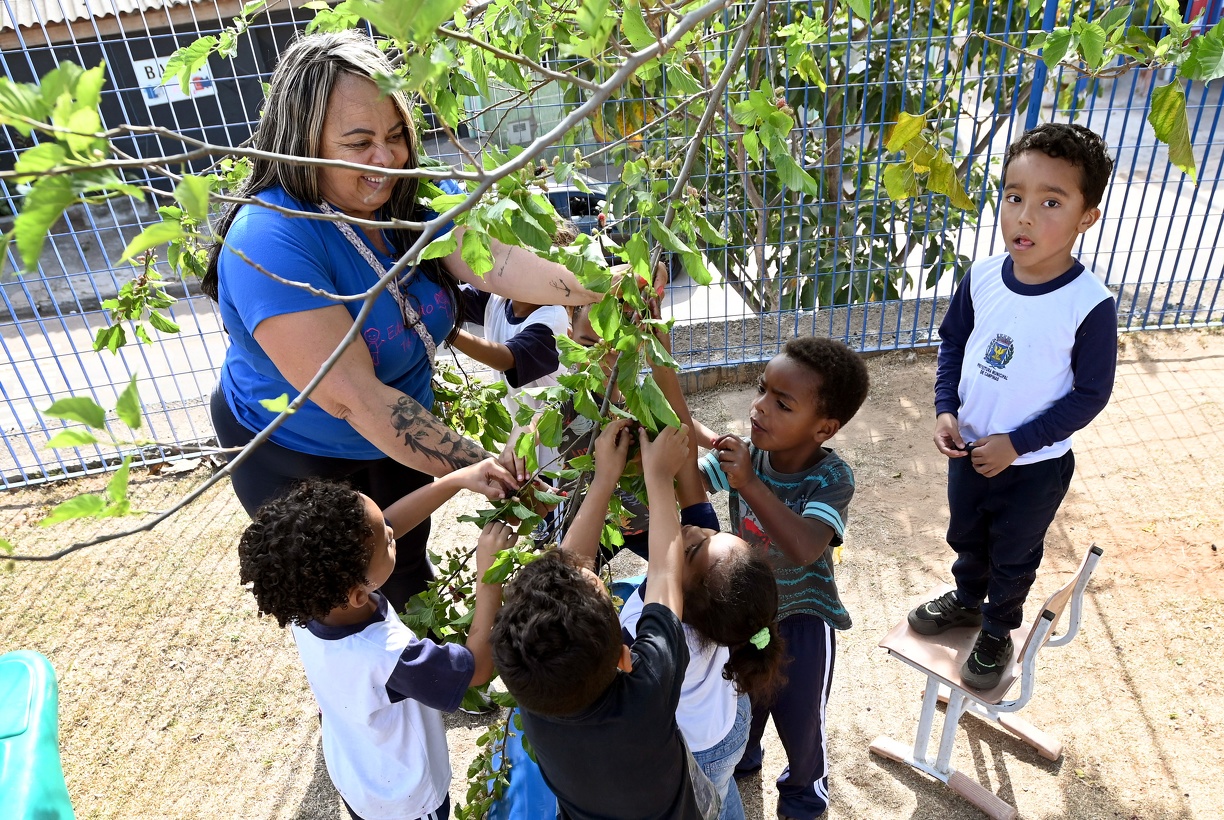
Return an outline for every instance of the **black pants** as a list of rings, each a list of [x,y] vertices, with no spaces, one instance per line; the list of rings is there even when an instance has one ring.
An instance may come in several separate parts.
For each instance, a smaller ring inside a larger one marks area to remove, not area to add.
[[[738,772],[746,773],[761,767],[763,759],[762,739],[767,721],[771,716],[787,757],[787,767],[777,779],[778,799],[777,810],[780,815],[805,820],[822,816],[829,804],[828,782],[829,767],[825,713],[832,682],[836,652],[836,631],[822,619],[812,614],[803,613],[784,618],[778,625],[778,632],[786,642],[787,681],[769,706],[753,703],[751,728],[744,754],[736,768]]]
[[[430,476],[403,465],[389,457],[373,460],[354,460],[306,454],[290,450],[270,442],[263,442],[231,475],[234,491],[249,516],[253,517],[263,503],[282,494],[301,480],[313,477],[344,481],[373,500],[383,509],[405,495],[431,482]],[[397,560],[393,572],[381,589],[396,612],[401,612],[409,598],[425,589],[434,574],[426,556],[426,545],[430,532],[430,520],[426,519],[422,524],[397,539]],[[254,438],[255,434],[239,423],[218,387],[212,395],[210,408],[213,423],[220,444],[225,447],[240,447]]]
[[[951,570],[956,580],[958,599],[967,606],[981,605],[984,631],[1001,636],[1022,625],[1023,606],[1044,554],[1044,537],[1067,491],[1074,471],[1074,455],[1069,451],[1061,457],[1025,465],[1012,465],[991,479],[976,473],[968,457],[949,460],[948,497],[951,517],[946,540],[958,554]]]

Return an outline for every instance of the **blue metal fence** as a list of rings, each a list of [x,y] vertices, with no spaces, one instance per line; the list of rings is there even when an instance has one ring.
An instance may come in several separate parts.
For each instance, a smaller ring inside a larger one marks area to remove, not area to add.
[[[1168,161],[1145,122],[1152,88],[1175,79],[1138,71],[1092,85],[1024,59],[994,74],[989,66],[1002,47],[983,40],[979,59],[953,71],[970,42],[945,30],[913,0],[898,0],[881,23],[848,39],[832,28],[813,49],[831,86],[823,92],[799,77],[780,38],[754,43],[748,57],[775,74],[795,112],[794,151],[826,188],[822,199],[795,197],[768,178],[757,202],[712,196],[710,219],[741,238],[729,249],[705,248],[715,284],[700,289],[679,271],[669,286],[666,307],[677,318],[676,347],[680,364],[689,368],[765,360],[792,334],[832,335],[863,351],[930,346],[959,263],[1002,250],[993,209],[996,196],[983,175],[1028,122],[1075,121],[1104,133],[1118,162],[1101,223],[1084,237],[1077,252],[1118,294],[1121,325],[1128,330],[1219,325],[1224,317],[1224,195],[1220,191],[1224,151],[1215,138],[1224,106],[1219,87],[1186,84],[1200,183],[1194,188]],[[50,451],[42,445],[64,425],[37,412],[69,394],[88,395],[109,408],[134,373],[146,408],[143,437],[181,447],[212,439],[205,404],[224,354],[225,336],[214,308],[189,281],[173,284],[178,301],[169,311],[183,332],[157,336],[152,345],[129,344],[116,355],[92,351],[92,338],[108,321],[101,306],[135,271],[117,261],[126,242],[158,217],[152,204],[129,200],[73,209],[53,231],[36,273],[18,276],[15,249],[7,247],[0,271],[0,341],[6,357],[0,360],[0,486],[10,488],[113,466],[116,447]],[[45,20],[33,26],[0,25],[0,62],[7,77],[29,82],[65,59],[90,66],[106,60],[109,82],[102,105],[105,124],[158,124],[223,145],[248,137],[261,105],[261,89],[286,41],[314,14],[290,3],[258,21],[234,58],[212,57],[192,96],[182,97],[148,80],[149,68],[195,38],[218,33],[239,6],[226,0],[119,16],[110,2],[90,2],[94,14],[72,26]],[[958,145],[953,162],[968,161],[968,193],[983,210],[976,222],[959,216],[942,197],[926,197],[897,209],[878,182],[888,157],[878,138],[902,110],[922,110],[944,95],[956,99],[960,112],[942,124]],[[522,143],[562,116],[566,106],[556,94],[511,113],[495,107],[466,126],[468,145]],[[994,39],[1025,46],[1026,31],[1052,27],[1059,9],[1029,21],[1022,2],[970,0],[969,16]],[[729,160],[726,168],[706,168],[700,183],[708,192],[737,191],[739,171]],[[813,14],[814,6],[774,1],[767,12],[771,31],[797,19],[797,8]],[[7,128],[0,133],[0,168],[9,168],[27,142]],[[118,146],[136,157],[174,148],[148,136]],[[577,147],[600,162],[601,134],[588,125]],[[176,456],[175,448],[149,445],[136,455],[148,464]],[[622,98],[618,105],[675,106],[680,92],[649,100]],[[0,189],[0,221],[19,204],[19,191]],[[443,139],[426,137],[427,150],[443,158],[456,157]],[[595,164],[589,174],[615,180],[620,167]],[[1030,93],[1008,85],[1016,76],[1037,76]],[[1205,19],[1218,20],[1224,0],[1208,0]],[[17,0],[0,0],[12,20]]]

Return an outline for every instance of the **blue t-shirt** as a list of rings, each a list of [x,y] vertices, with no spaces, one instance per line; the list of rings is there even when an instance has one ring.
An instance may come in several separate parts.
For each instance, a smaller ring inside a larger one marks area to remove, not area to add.
[[[263,430],[276,415],[258,402],[288,394],[291,400],[298,392],[282,375],[255,340],[252,332],[268,317],[344,304],[355,318],[363,303],[341,303],[271,279],[230,249],[240,250],[251,262],[276,275],[339,295],[355,295],[366,291],[380,277],[332,222],[291,217],[254,205],[242,205],[232,224],[218,260],[219,308],[231,341],[219,380],[225,399],[239,422],[252,431]],[[405,328],[397,301],[384,289],[366,319],[362,332],[379,380],[420,402],[427,409],[432,407],[431,367],[424,344],[415,330]],[[345,421],[332,416],[310,400],[273,432],[271,441],[296,452],[353,459],[377,459],[385,455]],[[408,296],[434,340],[440,344],[453,325],[456,310],[446,289],[418,270],[407,288]],[[318,211],[317,207],[297,201],[278,185],[257,194],[261,201],[301,211]],[[439,186],[447,193],[460,193],[458,184],[444,179]],[[397,261],[370,247],[387,270]]]

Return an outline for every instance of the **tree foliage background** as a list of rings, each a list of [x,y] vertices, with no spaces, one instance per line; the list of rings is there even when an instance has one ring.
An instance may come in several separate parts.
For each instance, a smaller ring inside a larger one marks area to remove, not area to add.
[[[592,288],[609,293],[590,318],[605,342],[591,349],[563,344],[563,359],[573,370],[533,423],[544,444],[559,442],[566,399],[590,419],[629,414],[651,429],[677,421],[647,367],[676,365],[655,334],[669,323],[651,318],[647,305],[660,258],[704,285],[714,268],[758,311],[770,312],[884,301],[968,269],[956,239],[994,205],[999,167],[991,142],[1021,114],[1054,72],[1052,93],[1071,96],[1080,77],[1095,83],[1137,68],[1177,67],[1180,78],[1155,89],[1149,122],[1176,166],[1195,179],[1182,79],[1212,81],[1224,75],[1224,23],[1200,32],[1184,21],[1175,0],[1047,9],[1045,0],[1007,5],[956,0],[666,3],[661,0],[421,0],[347,0],[331,5],[318,1],[308,31],[369,26],[395,60],[396,72],[376,79],[382,88],[406,91],[421,102],[418,126],[451,140],[465,162],[456,170],[427,165],[417,172],[432,209],[439,213],[388,276],[457,247],[454,237],[437,233],[450,220],[467,227],[461,253],[478,273],[491,268],[489,238],[521,245],[565,264]],[[27,269],[35,267],[48,233],[67,207],[114,197],[152,198],[162,218],[131,241],[122,256],[133,264],[131,280],[105,306],[113,320],[94,340],[100,355],[178,329],[167,313],[166,276],[200,276],[216,210],[233,205],[251,153],[245,146],[212,145],[152,126],[104,126],[98,108],[108,68],[64,63],[31,85],[0,78],[0,123],[33,143],[0,178],[18,197],[18,214],[5,238]],[[47,446],[80,448],[106,439],[123,460],[104,494],[65,501],[44,521],[128,515],[127,484],[132,451],[157,444],[140,435],[140,403],[133,380],[110,415],[90,399],[68,396],[45,411],[71,424]],[[554,185],[587,186],[583,172],[595,163],[620,169],[605,195],[611,230],[601,236],[581,235],[567,248],[553,246],[556,216],[544,193]],[[496,449],[512,432],[494,389],[445,372],[439,374],[440,413],[456,427]],[[456,640],[464,637],[470,576],[464,549],[435,555],[443,577],[407,614],[412,625]],[[493,109],[501,117],[546,97],[563,103],[559,117],[538,129],[529,145],[502,148],[484,132],[475,150],[457,136]],[[203,37],[176,52],[165,72],[186,90],[194,72],[211,58],[231,56],[268,5],[254,0],[217,35]],[[484,786],[502,727],[473,766],[469,803],[456,816],[480,816],[489,799]],[[228,466],[174,507],[127,529],[69,546],[46,559],[159,524],[228,473]],[[132,134],[154,134],[182,148],[161,156],[130,156],[118,144]],[[511,516],[530,527],[538,518],[525,497],[477,517]],[[283,418],[306,400],[327,366],[299,396],[266,397]],[[533,554],[526,546],[504,556],[493,571],[502,578]],[[590,459],[565,465],[532,465],[580,482]],[[428,183],[444,175],[460,178],[467,193],[447,196]],[[607,257],[618,256],[636,275],[612,282]],[[622,409],[605,400],[614,382],[625,399]],[[108,416],[132,431],[123,437],[107,432]],[[211,159],[207,173],[190,173],[187,162]],[[609,545],[619,539],[614,519],[604,531]],[[151,174],[165,181],[160,187],[133,181]],[[517,450],[533,459],[534,447],[523,437]],[[380,282],[363,297],[370,303],[383,290]],[[615,354],[610,375],[599,363]]]

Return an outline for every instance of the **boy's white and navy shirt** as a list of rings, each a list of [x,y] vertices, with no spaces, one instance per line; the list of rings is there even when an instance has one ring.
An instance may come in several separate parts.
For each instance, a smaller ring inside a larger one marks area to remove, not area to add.
[[[1030,286],[1017,280],[1009,253],[977,261],[954,293],[942,325],[935,391],[936,413],[955,413],[963,439],[968,443],[992,434],[1007,433],[1019,457],[1014,463],[1021,465],[1059,457],[1071,448],[1071,433],[1084,427],[1106,406],[1112,390],[1116,366],[1117,323],[1114,297],[1099,278],[1077,261],[1066,273],[1046,283]]]
[[[308,680],[322,714],[323,751],[330,778],[347,803],[365,820],[416,820],[441,807],[452,779],[441,711],[455,711],[472,681],[475,662],[470,650],[460,645],[419,639],[392,613],[385,597],[375,592],[379,610],[367,623],[332,628],[312,620],[306,627],[291,627]]]
[[[799,474],[783,474],[772,469],[768,453],[748,444],[753,468],[769,490],[791,510],[803,517],[818,520],[832,528],[835,533],[827,550],[814,562],[805,566],[796,564],[775,546],[753,511],[730,488],[715,451],[708,452],[700,461],[699,465],[712,491],[731,491],[729,506],[733,531],[755,549],[766,553],[777,578],[779,598],[779,620],[800,613],[816,615],[838,630],[849,629],[853,623],[840,598],[833,572],[832,548],[843,543],[849,504],[854,492],[853,470],[833,451],[825,447],[825,457],[810,469]]]

